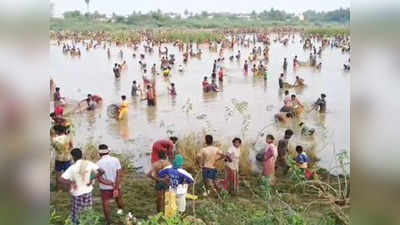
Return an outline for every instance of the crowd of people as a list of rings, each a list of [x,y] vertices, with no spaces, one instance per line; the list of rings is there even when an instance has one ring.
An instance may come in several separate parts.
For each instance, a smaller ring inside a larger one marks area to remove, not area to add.
[[[105,144],[98,145],[98,153],[101,159],[95,163],[83,158],[81,149],[76,147],[69,129],[71,124],[65,114],[65,107],[69,104],[61,94],[60,87],[55,87],[54,81],[51,80],[52,99],[54,103],[54,111],[50,115],[52,120],[51,135],[51,143],[54,150],[55,170],[56,178],[55,182],[57,190],[69,190],[72,196],[71,209],[71,219],[77,225],[79,212],[91,207],[93,203],[92,195],[94,180],[98,180],[105,220],[111,223],[111,211],[109,203],[114,198],[118,206],[118,214],[122,213],[124,209],[121,178],[123,169],[120,164],[119,159],[110,155],[111,149]],[[290,168],[288,160],[289,154],[289,143],[294,133],[294,127],[292,122],[297,121],[303,136],[313,136],[316,130],[307,126],[304,121],[298,121],[301,115],[306,109],[300,99],[294,94],[289,92],[291,87],[306,87],[305,80],[297,75],[293,84],[285,82],[286,73],[288,68],[288,60],[283,58],[282,71],[279,76],[279,90],[284,92],[283,104],[279,112],[274,115],[276,122],[287,126],[282,139],[277,139],[271,134],[266,135],[265,148],[255,157],[262,166],[262,175],[268,177],[269,185],[275,185],[277,181],[275,170],[280,170],[283,175],[287,174]],[[176,194],[178,212],[185,213],[186,199],[196,193],[189,194],[190,186],[195,182],[195,178],[185,169],[185,159],[177,147],[178,137],[171,137],[165,140],[159,140],[153,143],[150,162],[152,167],[147,173],[147,177],[155,181],[154,185],[157,195],[156,209],[160,212],[164,210],[166,192],[172,192]],[[222,189],[233,195],[239,191],[239,168],[242,140],[236,136],[227,151],[223,151],[215,145],[213,135],[205,135],[205,148],[196,150],[196,161],[201,169],[202,179],[204,186],[203,197],[214,195],[218,197]],[[223,65],[224,60],[223,53],[225,49],[238,45],[248,47],[254,44],[249,56],[244,60],[243,71],[247,75],[249,67],[254,76],[262,76],[267,81],[267,76],[269,56],[269,44],[273,41],[288,45],[289,41],[294,38],[293,33],[279,33],[277,38],[273,40],[265,33],[258,33],[249,38],[244,35],[232,34],[229,39],[209,44],[210,50],[214,49],[219,52],[220,57],[214,60],[212,64],[211,74],[203,77],[202,88],[204,92],[219,92],[223,90],[217,86],[217,79],[221,86],[227,73]],[[167,78],[171,76],[171,69],[175,63],[175,57],[169,53],[168,47],[161,48],[162,42],[157,42],[148,39],[144,41],[145,53],[140,54],[140,68],[143,73],[143,87],[136,80],[132,80],[131,97],[147,101],[147,105],[151,107],[156,105],[156,75],[161,75]],[[316,55],[320,56],[323,49],[331,43],[332,48],[345,39],[341,38],[334,38],[328,41],[319,37],[306,38],[302,35],[305,49],[309,48],[314,50],[314,54],[310,54],[310,65],[321,68],[321,63],[315,62]],[[104,100],[98,95],[88,93],[87,98],[80,101],[69,113],[84,110],[92,111],[101,106]],[[190,57],[201,57],[201,50],[194,47],[192,43],[187,44],[178,41],[173,45],[178,47],[183,57],[183,61],[178,67],[178,71],[182,72],[184,68],[182,64],[186,64]],[[308,168],[310,160],[303,146],[298,145],[294,148],[297,154],[295,160],[297,167],[301,169],[307,179],[312,179],[313,174]],[[147,78],[146,54],[151,54],[156,45],[159,45],[160,65],[160,73],[155,63],[151,68],[151,78]],[[126,95],[122,95],[120,104],[115,107],[115,118],[122,121],[127,115],[129,102]],[[309,111],[316,110],[320,113],[326,113],[326,94],[321,93],[320,97],[313,103]],[[121,64],[115,63],[113,69],[113,74],[118,80],[127,68],[127,64],[125,60]],[[224,179],[220,181],[217,168],[217,161],[223,161],[224,166],[223,175]],[[170,83],[167,94],[173,97],[177,96],[176,83]],[[67,44],[63,44],[63,52],[81,51]],[[238,51],[235,55],[229,56],[230,60],[240,60],[242,52]],[[95,48],[100,45],[91,40],[86,48]],[[293,67],[297,67],[302,64],[295,55],[293,62]],[[134,50],[138,50],[138,43],[129,44]],[[323,43],[316,52],[315,42]],[[255,47],[255,42],[262,42],[264,46]],[[106,56],[110,57],[111,52],[108,47]],[[119,54],[123,60],[123,50]],[[131,56],[136,57],[135,53]]]

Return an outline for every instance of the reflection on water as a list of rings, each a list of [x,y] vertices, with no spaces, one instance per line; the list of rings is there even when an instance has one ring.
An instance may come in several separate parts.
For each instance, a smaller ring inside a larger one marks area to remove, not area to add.
[[[115,79],[114,82],[114,92],[116,93],[120,93],[121,89],[121,83],[120,79]]]
[[[128,118],[126,117],[123,119],[118,121],[119,132],[121,137],[123,138],[123,140],[127,141],[129,140],[131,135],[130,136],[130,132],[128,124]]]
[[[157,107],[155,106],[150,106],[148,107],[147,107],[145,111],[146,111],[147,121],[148,123],[152,123],[152,122],[156,121],[157,113],[156,114]]]
[[[304,51],[298,37],[296,41],[285,47],[278,43],[272,43],[269,50],[268,77],[266,81],[263,76],[254,77],[252,72],[243,73],[243,64],[253,46],[249,48],[235,46],[233,50],[224,50],[225,61],[220,64],[227,71],[223,83],[217,82],[222,92],[214,93],[203,93],[201,83],[205,75],[210,77],[213,62],[218,56],[218,52],[210,52],[206,44],[199,45],[203,53],[201,59],[192,58],[184,65],[184,72],[178,72],[177,67],[183,60],[182,54],[173,45],[167,45],[170,54],[175,54],[176,64],[171,71],[171,76],[167,79],[160,75],[156,76],[157,88],[157,107],[148,107],[147,102],[140,99],[145,96],[129,97],[128,118],[119,122],[107,117],[106,109],[109,104],[120,104],[121,95],[130,96],[132,81],[136,80],[139,86],[143,87],[142,72],[138,63],[140,54],[144,53],[143,45],[136,51],[129,48],[123,48],[123,59],[119,56],[120,47],[110,46],[110,57],[107,56],[107,48],[98,48],[87,51],[79,44],[82,54],[80,58],[62,54],[62,49],[54,45],[50,46],[51,73],[56,84],[61,87],[62,95],[75,100],[84,99],[89,92],[99,94],[104,100],[104,106],[94,112],[76,114],[71,117],[75,125],[75,139],[77,144],[82,146],[92,137],[94,141],[107,143],[115,152],[124,152],[132,156],[135,164],[147,168],[150,160],[148,155],[153,141],[167,136],[168,129],[174,129],[174,134],[181,137],[189,132],[200,131],[204,129],[210,130],[219,142],[229,143],[232,137],[241,135],[241,131],[243,119],[240,113],[234,112],[227,125],[225,118],[225,108],[232,105],[232,99],[248,102],[248,111],[251,117],[247,135],[248,139],[255,140],[260,132],[267,134],[271,133],[278,139],[282,137],[285,127],[270,125],[274,119],[274,115],[281,108],[284,89],[278,88],[278,78],[282,72],[282,61],[285,56],[288,60],[289,64],[284,76],[287,82],[293,84],[296,75],[304,79],[307,86],[303,88],[289,88],[290,94],[295,94],[307,108],[323,93],[327,93],[327,112],[325,116],[314,111],[303,113],[300,120],[317,130],[314,142],[295,137],[292,144],[302,144],[313,145],[321,159],[321,166],[329,167],[333,157],[332,143],[334,142],[337,150],[349,149],[349,74],[342,71],[343,64],[349,56],[341,53],[340,49],[326,48],[322,54],[322,70],[318,71],[308,67],[292,68],[291,61],[296,54],[301,61],[307,61],[310,51]],[[114,63],[121,63],[126,60],[129,69],[122,71],[120,80],[115,79],[112,70]],[[160,60],[157,51],[151,55],[146,54],[144,61],[148,66],[148,74],[152,64],[156,62],[159,73]],[[177,94],[174,98],[168,95],[167,88],[171,82],[175,83]],[[236,54],[239,49],[243,57],[239,60],[229,61],[229,56]],[[191,107],[185,107],[189,98]],[[166,126],[159,127],[162,121]],[[327,141],[332,144],[325,147]],[[263,46],[257,42],[256,47]],[[134,52],[137,57],[131,57]],[[295,124],[299,121],[291,121]]]

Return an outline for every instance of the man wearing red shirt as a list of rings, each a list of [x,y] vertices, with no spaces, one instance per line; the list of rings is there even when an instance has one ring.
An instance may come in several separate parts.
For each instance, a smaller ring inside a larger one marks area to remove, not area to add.
[[[163,152],[167,155],[169,160],[171,160],[173,159],[174,151],[173,153],[174,146],[178,139],[177,138],[177,137],[172,136],[174,137],[170,137],[169,140],[159,140],[154,143],[152,147],[151,159],[151,163],[153,163],[159,160],[158,154],[160,153],[158,152]]]

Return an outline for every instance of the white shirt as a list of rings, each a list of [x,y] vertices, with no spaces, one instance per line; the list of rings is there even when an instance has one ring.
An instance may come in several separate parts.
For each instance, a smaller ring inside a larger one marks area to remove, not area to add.
[[[239,162],[240,152],[240,148],[237,148],[233,146],[231,146],[228,150],[228,155],[231,157],[232,161],[233,162],[226,162],[226,165],[233,170],[239,171]]]
[[[75,182],[76,186],[76,188],[71,190],[71,194],[74,196],[80,196],[80,195],[89,193],[93,190],[93,186],[91,185],[87,185],[90,181],[91,172],[98,173],[96,172],[99,168],[96,164],[87,160],[84,160],[80,159],[72,165],[62,174],[62,178]]]
[[[112,182],[115,183],[117,174],[117,170],[121,169],[121,167],[119,159],[111,156],[109,155],[105,155],[101,157],[101,158],[97,163],[98,166],[106,172],[103,174],[103,178]],[[106,185],[99,183],[99,186],[100,190],[113,190],[113,187],[109,185]]]

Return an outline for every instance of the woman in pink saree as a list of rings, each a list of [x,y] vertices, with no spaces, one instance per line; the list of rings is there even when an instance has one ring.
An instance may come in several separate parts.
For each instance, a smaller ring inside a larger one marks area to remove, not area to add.
[[[273,142],[274,142],[274,138],[273,136],[269,134],[266,138],[267,145],[265,149],[265,152],[263,164],[263,176],[269,177],[269,181],[270,185],[274,185],[275,183],[275,164],[278,153],[277,149]]]

